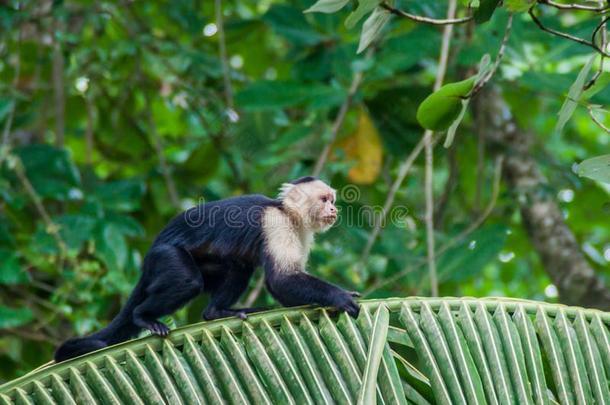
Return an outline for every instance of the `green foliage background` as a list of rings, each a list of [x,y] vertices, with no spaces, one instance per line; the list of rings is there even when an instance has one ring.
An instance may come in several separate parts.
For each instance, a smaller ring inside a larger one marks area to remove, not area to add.
[[[173,215],[199,202],[252,192],[274,195],[281,182],[311,173],[355,73],[363,71],[363,79],[322,175],[340,192],[354,182],[348,172],[360,163],[341,145],[355,136],[361,113],[371,118],[380,136],[383,162],[373,182],[358,185],[358,199],[338,202],[344,214],[365,207],[382,207],[400,163],[411,151],[423,132],[415,117],[418,105],[431,92],[440,44],[440,29],[392,18],[371,52],[358,54],[359,26],[349,30],[343,23],[351,7],[335,14],[302,14],[312,0],[227,1],[223,3],[226,43],[235,106],[227,105],[213,1],[12,1],[0,6],[0,128],[5,128],[15,105],[11,126],[12,153],[20,158],[26,175],[68,250],[63,252],[16,172],[14,159],[3,157],[0,181],[0,364],[0,380],[11,379],[50,359],[55,345],[66,337],[90,332],[105,325],[120,308],[138,277],[140,262],[153,238]],[[502,89],[519,124],[534,135],[533,153],[552,186],[544,191],[558,196],[567,221],[594,267],[601,275],[610,276],[610,199],[608,186],[575,176],[572,164],[608,152],[609,136],[592,122],[585,109],[578,107],[561,135],[554,130],[564,96],[591,54],[590,49],[540,32],[526,14],[516,14],[504,61],[493,81]],[[343,218],[342,223],[318,238],[310,263],[310,272],[350,289],[369,292],[368,297],[427,295],[430,291],[425,265],[386,285],[379,284],[425,257],[423,162],[420,158],[398,192],[395,206],[407,207],[408,215],[385,226],[364,266],[358,262],[372,226]],[[553,289],[524,230],[511,190],[502,189],[494,210],[483,226],[438,257],[441,295],[508,296],[554,301]],[[477,135],[468,112],[451,149],[435,148],[434,190],[438,197],[445,191],[452,158],[458,170],[435,236],[439,244],[450,241],[476,219],[491,196],[494,159],[486,158],[483,172],[477,170]],[[507,22],[508,11],[499,8],[488,23],[476,26],[470,35],[460,27],[453,42],[447,81],[457,81],[465,71],[473,72],[484,54],[496,55]],[[63,62],[60,78],[65,94],[65,143],[58,146],[53,50],[57,46]],[[597,22],[579,14],[568,19],[550,11],[543,19],[576,34],[590,32]],[[416,14],[444,16],[446,2],[402,1],[403,7]],[[176,324],[197,321],[205,296],[174,316]],[[599,91],[593,102],[609,105],[610,91]],[[263,290],[255,304],[274,305],[271,297]],[[174,183],[179,204],[173,204],[167,180]],[[478,176],[482,180],[481,201],[475,202]],[[93,150],[87,152],[87,134],[93,135]]]

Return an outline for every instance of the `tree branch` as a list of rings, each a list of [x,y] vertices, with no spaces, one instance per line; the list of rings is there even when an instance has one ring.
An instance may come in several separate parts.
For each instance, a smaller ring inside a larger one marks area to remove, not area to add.
[[[605,57],[609,57],[610,55],[594,43],[578,37],[544,26],[540,20],[535,15],[533,11],[535,7],[531,7],[528,12],[535,24],[542,30],[549,33],[562,38],[584,45],[593,49]]]
[[[565,10],[578,10],[604,13],[605,12],[610,11],[610,6],[601,6],[597,7],[578,4],[569,4],[557,3],[551,0],[538,0],[538,3],[550,6],[558,9]]]
[[[513,14],[509,14],[509,15],[503,38],[495,60],[492,68],[478,84],[474,88],[471,93],[471,97],[477,94],[491,79],[495,74],[499,66],[504,55],[507,43],[510,37],[511,29],[512,28]]]
[[[424,136],[426,164],[425,169],[425,189],[426,211],[425,216],[428,264],[430,282],[431,296],[435,297],[438,296],[438,284],[435,251],[434,224],[434,205],[433,182],[433,132],[430,130],[426,130]],[[434,91],[437,91],[442,85],[447,68],[450,48],[450,44],[453,33],[453,25],[449,24],[444,26],[439,64],[434,86]],[[449,20],[453,19],[455,15],[457,6],[457,0],[449,0],[447,15]]]
[[[596,117],[593,111],[594,109],[591,105],[587,107],[589,115],[592,120],[596,125],[607,133],[610,134],[610,128],[604,125],[604,123]]]
[[[411,14],[402,10],[394,8],[386,2],[383,2],[379,4],[383,8],[387,10],[391,13],[400,17],[412,20],[421,23],[429,24],[434,25],[450,25],[466,23],[474,18],[471,16],[460,18],[449,17],[446,19],[437,19]]]
[[[45,225],[45,231],[54,238],[60,252],[60,262],[68,256],[68,251],[67,246],[61,237],[59,233],[60,228],[51,218],[42,202],[42,200],[32,185],[27,176],[21,160],[18,156],[12,155],[11,158],[11,165],[18,179],[21,183],[26,192],[32,201],[39,215],[42,219]]]
[[[495,150],[508,151],[504,164],[504,177],[509,187],[515,193],[515,202],[519,207],[523,225],[542,262],[544,268],[551,280],[558,288],[561,301],[566,304],[598,308],[604,310],[610,310],[610,291],[605,285],[603,278],[597,275],[586,259],[574,234],[566,223],[561,209],[551,193],[545,192],[549,186],[530,150],[532,139],[531,135],[520,129],[511,115],[510,110],[503,99],[499,89],[489,89],[484,96],[478,98],[475,110],[476,125],[484,128],[488,141]]]

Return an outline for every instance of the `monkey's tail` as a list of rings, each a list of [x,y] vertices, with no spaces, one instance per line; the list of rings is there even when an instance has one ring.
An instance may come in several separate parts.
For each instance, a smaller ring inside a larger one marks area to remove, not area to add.
[[[143,299],[144,290],[141,281],[139,281],[130,296],[128,300],[117,316],[104,328],[97,332],[85,337],[77,338],[73,338],[66,341],[56,350],[54,357],[56,362],[60,362],[112,345],[125,341],[137,336],[141,328],[134,324],[132,315],[135,308]]]

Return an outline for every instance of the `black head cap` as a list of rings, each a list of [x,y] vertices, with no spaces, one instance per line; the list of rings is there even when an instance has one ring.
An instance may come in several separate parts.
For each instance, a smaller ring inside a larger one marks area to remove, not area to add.
[[[305,176],[292,181],[289,183],[295,185],[305,183],[316,181],[318,180],[318,178],[311,176]]]

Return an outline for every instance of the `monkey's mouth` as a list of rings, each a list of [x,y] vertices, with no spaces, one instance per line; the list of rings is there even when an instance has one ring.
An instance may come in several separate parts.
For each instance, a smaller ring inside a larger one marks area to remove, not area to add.
[[[323,219],[324,222],[327,223],[331,224],[335,222],[337,218],[337,216],[335,215],[331,215],[327,216],[324,216]]]

